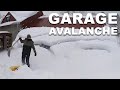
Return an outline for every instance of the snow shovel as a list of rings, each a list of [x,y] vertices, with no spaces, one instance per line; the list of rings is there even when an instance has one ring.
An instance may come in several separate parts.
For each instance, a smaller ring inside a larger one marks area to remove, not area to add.
[[[40,47],[42,47],[46,49],[50,49],[50,46],[43,44],[41,44]]]
[[[20,40],[18,39],[8,50],[8,56],[10,57],[11,50],[15,44]]]
[[[11,65],[10,70],[14,71],[19,70],[17,69],[21,66],[12,66]]]
[[[54,55],[54,53],[50,48],[51,46],[43,44],[42,44],[38,46],[42,47],[46,49]]]

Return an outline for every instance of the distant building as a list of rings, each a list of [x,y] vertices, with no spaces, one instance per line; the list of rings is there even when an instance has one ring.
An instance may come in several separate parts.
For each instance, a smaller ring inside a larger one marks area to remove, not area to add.
[[[0,21],[0,31],[7,31],[11,33],[12,34],[12,38],[14,38],[11,40],[14,40],[19,31],[24,28],[27,28],[27,24],[28,26],[29,24],[30,23],[35,19],[43,15],[42,11],[25,11],[27,12],[23,11],[19,11],[13,12],[15,11],[11,11],[7,13],[5,13],[7,14],[3,16]]]
[[[1,24],[12,21],[17,21],[13,15],[12,16],[11,12],[8,12],[3,18],[1,21]]]

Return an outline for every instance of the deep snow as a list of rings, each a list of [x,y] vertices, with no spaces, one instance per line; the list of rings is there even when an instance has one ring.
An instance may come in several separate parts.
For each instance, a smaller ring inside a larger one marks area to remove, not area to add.
[[[13,65],[21,65],[21,60],[22,44],[19,42],[15,45],[11,52],[11,56],[10,59],[7,55],[7,51],[4,51],[0,53],[0,57],[3,57],[0,61],[0,75],[1,73],[0,78],[6,78],[10,79],[10,78],[14,79],[19,78],[31,79],[31,78],[35,79],[48,78],[48,79],[53,78],[53,79],[58,78],[105,78],[120,78],[120,57],[119,52],[120,54],[120,48],[118,44],[119,39],[115,36],[50,36],[48,35],[50,28],[50,27],[39,27],[34,28],[29,28],[21,31],[17,36],[15,41],[20,37],[25,38],[27,34],[31,34],[32,38],[35,43],[36,50],[37,52],[37,56],[34,56],[34,54],[32,50],[30,59],[31,69],[29,68],[25,65],[20,67],[18,71],[13,72],[9,70],[9,67]],[[50,50],[54,52],[54,54],[52,53],[48,50],[39,46],[39,44],[43,43],[51,46]]]

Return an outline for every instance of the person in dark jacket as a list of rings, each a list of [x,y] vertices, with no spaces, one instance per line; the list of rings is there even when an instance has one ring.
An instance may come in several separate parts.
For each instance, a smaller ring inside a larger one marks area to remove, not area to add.
[[[23,43],[22,57],[22,62],[23,66],[25,64],[27,64],[28,67],[30,67],[29,58],[30,58],[31,48],[32,48],[35,54],[35,57],[37,55],[34,44],[33,40],[31,39],[31,35],[28,34],[27,36],[28,37],[23,40],[20,38],[19,39],[21,43]],[[25,63],[25,61],[26,61],[26,62]]]

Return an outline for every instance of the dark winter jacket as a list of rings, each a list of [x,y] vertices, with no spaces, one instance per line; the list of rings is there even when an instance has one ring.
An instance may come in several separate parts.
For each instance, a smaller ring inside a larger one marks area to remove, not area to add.
[[[33,43],[32,39],[27,39],[26,37],[23,41],[20,37],[19,39],[22,44],[23,42],[23,53],[25,51],[26,52],[30,52],[31,51],[31,47],[32,48],[35,54],[36,57],[36,51],[34,45],[34,41]]]

